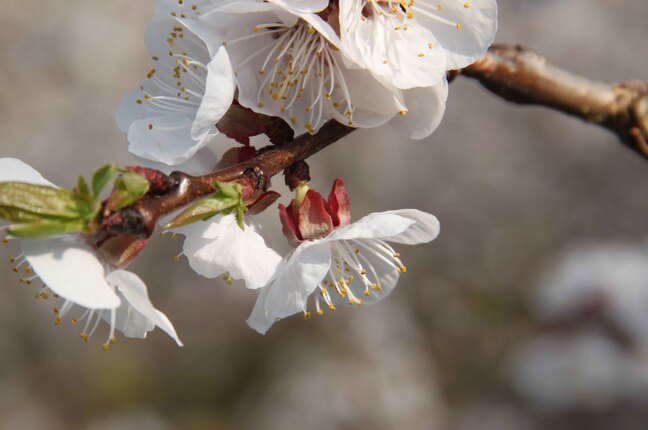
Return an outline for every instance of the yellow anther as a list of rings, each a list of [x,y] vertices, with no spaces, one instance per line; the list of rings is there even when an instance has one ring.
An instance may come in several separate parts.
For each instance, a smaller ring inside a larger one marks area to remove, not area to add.
[[[336,308],[334,304],[330,304],[329,307],[330,310],[332,311],[336,310]]]
[[[259,108],[263,108],[264,104],[262,102],[258,102],[258,104],[257,104]]]
[[[365,296],[369,297],[370,296],[370,292],[369,290],[365,290]]]
[[[386,59],[384,59],[383,62],[383,64],[388,64],[388,60]]]
[[[76,325],[78,322],[78,320],[76,319],[71,319],[70,322],[72,325]]]
[[[369,287],[374,290],[378,288],[378,284],[374,283]]]
[[[54,322],[55,326],[60,326],[60,325],[62,321],[63,320],[59,317],[57,317]]]
[[[426,55],[424,53],[420,53],[419,52],[418,57],[423,57]]]
[[[259,69],[258,73],[261,75],[264,75],[265,71],[263,69]]]
[[[364,274],[365,276],[367,272],[366,269],[362,269],[360,273],[360,275],[364,276]]]
[[[261,29],[258,27],[254,27],[254,30],[252,30],[256,33],[260,32]]]
[[[399,115],[401,116],[405,116],[408,112],[407,110],[403,109],[399,111]]]
[[[398,258],[402,255],[399,253],[394,253],[393,256],[394,258]]]
[[[458,23],[456,25],[457,30],[461,30],[461,25],[462,24]]]
[[[151,130],[153,129],[153,124],[151,123],[148,124],[148,129]]]
[[[307,320],[311,318],[311,313],[309,312],[304,312],[304,320]]]
[[[104,351],[108,351],[110,345],[111,344],[107,342],[102,345],[102,348]]]
[[[323,310],[319,309],[316,312],[318,316],[322,316],[324,314]]]
[[[469,8],[471,7],[470,3],[467,2],[463,4],[463,7],[468,9]]]

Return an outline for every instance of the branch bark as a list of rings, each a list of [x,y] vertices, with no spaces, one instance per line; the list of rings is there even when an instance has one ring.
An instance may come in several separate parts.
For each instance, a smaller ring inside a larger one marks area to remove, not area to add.
[[[544,58],[533,52],[518,46],[504,45],[494,45],[483,58],[467,68],[450,74],[451,80],[459,74],[478,81],[491,92],[504,99],[517,104],[544,106],[606,128],[616,134],[623,143],[648,160],[648,83],[639,81],[614,84],[608,84],[592,81],[550,65]],[[304,160],[355,130],[331,120],[322,127],[316,135],[301,135],[289,143],[264,151],[251,160],[204,176],[194,177],[181,172],[173,172],[167,180],[174,185],[161,195],[148,196],[133,206],[110,216],[103,220],[102,228],[110,234],[124,234],[147,237],[152,234],[160,217],[170,213],[214,191],[213,186],[215,181],[226,182],[236,181],[262,191],[268,187],[270,178],[279,173],[297,161]]]
[[[621,142],[648,160],[648,82],[637,81],[607,84],[590,80],[573,74],[550,64],[541,56],[520,46],[502,45],[493,45],[482,59],[459,72],[462,75],[477,80],[487,89],[496,95],[506,100],[517,104],[545,106],[606,128],[618,136]]]

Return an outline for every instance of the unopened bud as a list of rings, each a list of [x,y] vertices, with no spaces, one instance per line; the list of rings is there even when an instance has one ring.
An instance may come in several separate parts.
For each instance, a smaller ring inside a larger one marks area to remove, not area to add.
[[[309,183],[311,179],[309,169],[309,165],[305,161],[301,160],[293,164],[284,170],[285,182],[291,191],[294,191],[300,185]]]

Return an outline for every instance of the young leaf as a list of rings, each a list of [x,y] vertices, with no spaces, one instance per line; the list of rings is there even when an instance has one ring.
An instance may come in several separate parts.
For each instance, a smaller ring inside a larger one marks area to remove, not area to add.
[[[76,189],[78,194],[83,200],[87,202],[91,202],[93,198],[92,194],[90,192],[89,188],[85,179],[83,176],[79,176],[77,181],[77,185]]]
[[[121,175],[116,181],[112,192],[106,204],[106,209],[110,211],[115,211],[131,205],[137,201],[148,192],[150,185],[147,179],[142,176],[135,173],[127,172]]]
[[[68,221],[56,220],[44,220],[40,221],[13,225],[8,228],[8,232],[13,236],[25,239],[35,239],[70,233],[77,233],[85,230],[87,226],[86,222],[79,220]]]
[[[214,185],[215,189],[216,189],[226,196],[240,198],[241,194],[241,185],[236,183],[232,183],[216,182]]]
[[[166,229],[174,228],[186,225],[198,221],[205,220],[219,213],[225,213],[235,207],[240,202],[240,198],[227,196],[222,193],[218,193],[201,200],[185,210],[171,222],[164,227]]]
[[[0,183],[0,205],[2,217],[9,216],[9,221],[22,221],[27,218],[38,219],[78,219],[80,215],[80,209],[76,196],[71,191],[47,186],[15,182]]]
[[[94,172],[92,179],[92,192],[95,198],[98,197],[101,192],[110,181],[117,171],[117,168],[115,164],[109,164],[100,168]]]

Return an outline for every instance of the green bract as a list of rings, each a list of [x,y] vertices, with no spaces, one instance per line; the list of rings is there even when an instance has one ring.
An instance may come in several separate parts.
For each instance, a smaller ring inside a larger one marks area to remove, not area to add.
[[[244,230],[243,216],[246,209],[243,202],[240,185],[236,183],[226,183],[216,182],[214,186],[218,192],[205,198],[186,209],[172,221],[164,227],[167,229],[175,228],[199,221],[204,221],[218,214],[228,215],[234,212],[236,217],[237,222],[240,228]]]

